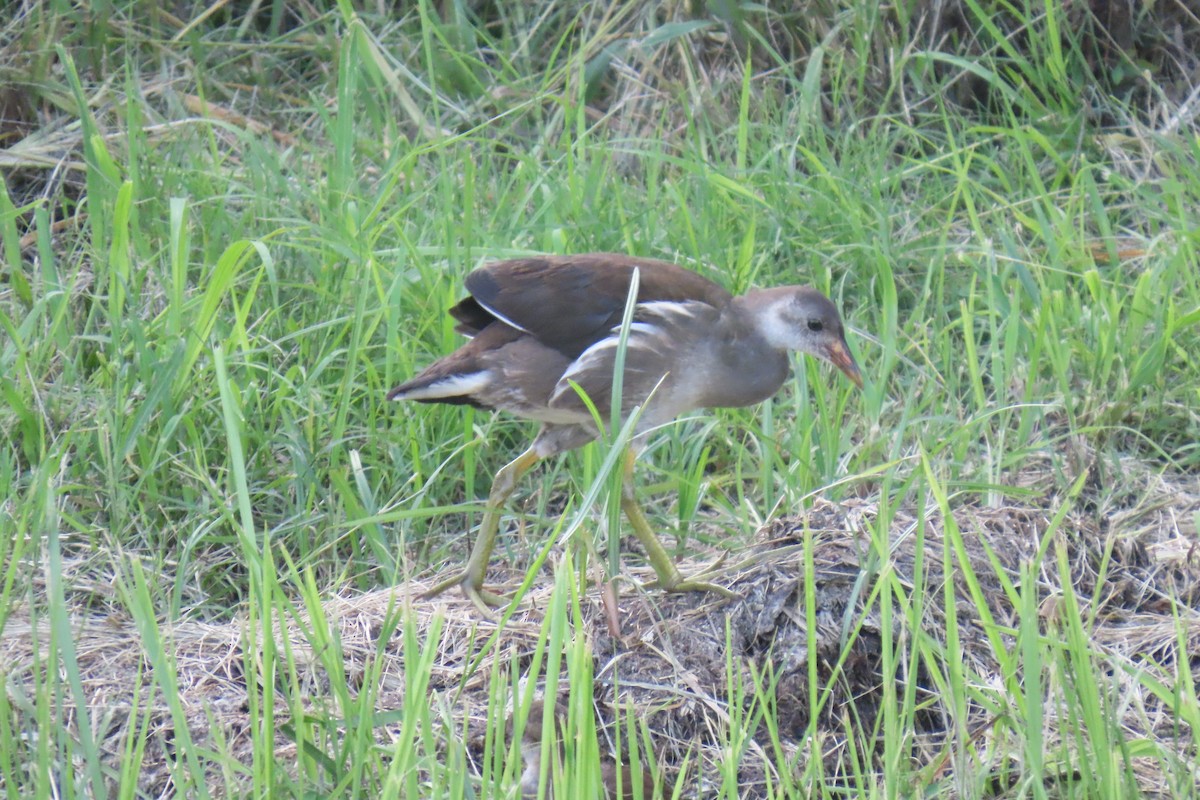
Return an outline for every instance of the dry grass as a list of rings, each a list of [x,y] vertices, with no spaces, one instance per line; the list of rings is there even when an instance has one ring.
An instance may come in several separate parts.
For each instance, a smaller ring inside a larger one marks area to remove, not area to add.
[[[597,719],[611,726],[617,709],[636,709],[647,725],[668,779],[689,754],[700,754],[699,797],[712,785],[722,746],[718,733],[729,725],[727,656],[747,687],[770,676],[775,683],[780,740],[791,755],[816,745],[833,773],[846,766],[844,720],[853,717],[859,730],[873,730],[881,696],[880,646],[886,636],[902,651],[921,636],[944,647],[945,600],[954,599],[966,671],[983,691],[1005,686],[997,660],[958,563],[949,576],[943,572],[944,526],[936,508],[926,509],[922,537],[916,508],[902,508],[892,517],[886,563],[872,548],[869,532],[879,509],[867,501],[818,502],[805,513],[775,521],[762,530],[748,556],[720,576],[744,598],[727,604],[702,596],[631,592],[622,601],[623,636],[617,641],[607,633],[597,591],[584,598],[585,629],[595,660]],[[1068,552],[1069,574],[1058,575],[1050,558],[1038,573],[1037,592],[1043,635],[1059,635],[1058,605],[1065,583],[1092,602],[1085,607],[1096,656],[1111,669],[1120,726],[1132,737],[1185,742],[1188,736],[1137,676],[1149,675],[1170,685],[1174,668],[1190,668],[1200,682],[1200,543],[1193,523],[1200,509],[1200,481],[1145,473],[1140,495],[1123,508],[1088,509],[1077,501],[1049,543]],[[493,661],[526,663],[536,644],[553,585],[548,576],[536,582],[493,646],[488,641],[497,628],[455,593],[435,603],[410,601],[426,584],[329,598],[321,610],[340,639],[348,685],[359,686],[373,666],[379,668],[377,711],[403,707],[406,666],[398,633],[388,642],[376,641],[388,618],[404,610],[426,631],[437,614],[446,619],[430,679],[431,707],[452,710],[451,730],[466,722],[477,748],[487,723]],[[75,605],[75,639],[89,707],[102,713],[100,739],[109,760],[121,759],[130,712],[148,708],[153,731],[140,785],[150,795],[169,793],[172,720],[162,699],[133,689],[149,683],[142,636],[129,619],[94,609],[111,575],[89,575],[82,560],[66,571]],[[202,748],[216,736],[248,764],[251,725],[244,674],[245,619],[225,624],[181,621],[161,631],[177,666],[180,691],[192,736]],[[985,592],[989,615],[1004,630],[1016,629],[1018,614],[1002,584],[1020,582],[1023,564],[1034,563],[1043,536],[1063,500],[1054,496],[956,508],[955,522],[966,538],[969,568]],[[47,657],[48,626],[30,627],[27,608],[10,617],[0,641],[7,685],[30,696]],[[915,731],[915,758],[928,770],[953,770],[944,760],[954,718],[923,665],[912,680],[922,706]],[[907,586],[924,586],[927,605],[918,630],[906,630],[898,606],[892,631],[882,630],[878,608],[864,602],[885,568]],[[332,713],[333,703],[321,655],[311,650],[307,619],[298,619],[286,631],[311,713]],[[803,538],[811,534],[815,580],[816,651],[810,654],[803,595]],[[743,797],[762,797],[770,739],[760,727],[752,738],[751,751],[764,754],[741,772]],[[1001,728],[994,711],[974,703],[964,724],[982,751]],[[809,659],[816,657],[820,685],[833,687],[816,720],[817,740],[810,739]],[[1139,780],[1150,797],[1165,782],[1158,762],[1147,762]],[[1045,722],[1048,749],[1072,745],[1052,711]],[[294,742],[283,734],[277,738],[279,763],[295,763]],[[924,575],[914,573],[917,543],[924,543]],[[390,740],[387,725],[376,731],[381,744]],[[955,585],[951,595],[941,591],[948,578]],[[650,577],[645,568],[632,570],[635,578]]]
[[[443,346],[440,293],[452,272],[504,247],[625,247],[722,262],[749,228],[746,254],[844,286],[864,348],[884,399],[862,400],[821,438],[786,437],[784,429],[820,430],[781,403],[754,456],[720,444],[708,466],[733,499],[710,497],[726,515],[773,504],[744,466],[799,443],[797,462],[841,449],[836,476],[785,476],[788,498],[860,486],[860,500],[825,502],[771,523],[722,578],[744,595],[733,604],[625,590],[620,640],[610,637],[596,590],[585,595],[582,636],[594,656],[596,717],[607,727],[632,708],[644,720],[669,781],[691,756],[687,796],[711,797],[732,760],[726,737],[760,691],[774,698],[779,743],[753,714],[740,796],[763,798],[779,764],[822,765],[838,791],[857,754],[879,759],[884,680],[916,696],[910,754],[931,785],[956,774],[962,752],[1020,754],[1005,695],[1017,680],[1044,680],[1051,700],[1070,690],[1056,664],[1014,677],[997,656],[1031,623],[1051,648],[1067,634],[1066,595],[1078,597],[1093,659],[1123,743],[1152,740],[1190,766],[1199,739],[1149,687],[1200,683],[1200,480],[1196,477],[1195,310],[1194,135],[1200,110],[1200,16],[1187,0],[1029,3],[988,30],[960,0],[886,4],[807,1],[784,13],[751,4],[631,3],[581,7],[565,3],[524,31],[501,3],[476,3],[463,40],[451,42],[453,3],[425,28],[384,16],[351,22],[313,5],[292,4],[274,38],[254,38],[268,4],[214,5],[232,19],[138,18],[136,2],[97,24],[28,0],[0,28],[0,168],[13,210],[2,213],[0,438],[13,444],[0,462],[1,698],[30,763],[0,768],[45,793],[83,772],[33,762],[84,757],[69,673],[77,666],[92,735],[111,771],[146,741],[136,785],[149,796],[172,796],[184,748],[155,664],[172,664],[187,727],[211,789],[244,789],[252,750],[264,720],[250,701],[264,679],[244,612],[259,602],[244,541],[267,536],[276,555],[314,576],[312,595],[280,601],[288,612],[321,595],[321,622],[297,613],[275,640],[297,663],[284,703],[340,730],[339,688],[365,692],[381,715],[404,707],[409,666],[394,622],[402,611],[423,634],[444,619],[430,682],[432,715],[463,740],[479,776],[482,731],[498,728],[491,675],[527,673],[555,590],[547,570],[502,630],[458,597],[410,604],[421,583],[372,591],[329,588],[386,584],[399,541],[428,554],[469,526],[482,460],[501,460],[506,444],[482,417],[402,415],[378,402],[382,386]],[[964,489],[953,510],[967,550],[956,558],[939,507],[879,509],[875,466],[968,430],[966,457],[942,450],[934,467]],[[194,371],[176,380],[169,355],[197,321],[214,263],[243,238],[271,244],[276,262],[211,301],[222,310]],[[242,360],[231,368],[249,458],[238,465],[224,436],[210,360],[218,347]],[[1074,721],[1050,705],[1041,739],[1050,754],[1079,753]],[[1037,329],[1042,300],[1022,300],[1012,266],[1060,305],[1060,330]],[[324,754],[301,753],[283,721],[274,740],[280,769],[316,769]],[[938,670],[957,658],[970,683],[964,715],[949,706]],[[74,659],[51,651],[57,613],[49,581],[62,582]],[[125,583],[134,560],[159,580],[136,621]],[[1170,783],[1163,760],[1133,759],[1147,796]],[[112,220],[122,182],[133,188],[129,246]],[[237,469],[249,472],[244,529],[229,512]],[[1154,341],[1165,341],[1157,378],[1129,388]],[[354,756],[372,755],[398,738],[388,716]],[[367,28],[379,48],[341,65],[337,55]],[[1018,404],[1054,408],[1019,442]],[[1070,471],[1089,473],[1079,497],[1047,494]],[[67,557],[55,574],[45,532],[60,531]],[[1006,794],[1004,766],[980,758],[996,784],[982,795]],[[80,65],[80,105],[55,42]],[[983,364],[977,408],[960,373]],[[882,650],[897,650],[903,674],[882,676]],[[1013,601],[1023,588],[1035,594],[1034,622]],[[896,157],[873,172],[872,137]],[[136,288],[123,310],[112,304],[119,279]],[[975,360],[957,331],[984,331]],[[145,621],[159,620],[163,645],[152,653]],[[816,155],[789,163],[772,155],[791,146]],[[167,228],[178,199],[183,244]],[[340,652],[317,642],[327,619]],[[745,708],[730,708],[733,687],[746,686]],[[872,591],[890,581],[888,614]],[[940,202],[963,197],[982,217]],[[591,167],[594,182],[560,194]],[[962,651],[946,652],[951,619]],[[803,583],[807,541],[815,582]],[[964,180],[930,185],[946,169]],[[507,35],[515,53],[490,49]],[[455,64],[475,77],[456,85]]]

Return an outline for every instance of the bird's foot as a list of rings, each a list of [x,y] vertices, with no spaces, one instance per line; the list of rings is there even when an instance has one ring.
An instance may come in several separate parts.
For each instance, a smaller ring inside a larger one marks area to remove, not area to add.
[[[670,573],[665,577],[661,576],[653,581],[643,584],[643,588],[658,588],[665,592],[678,593],[696,591],[705,591],[712,592],[728,599],[738,598],[742,596],[724,586],[699,579],[718,570],[723,564],[727,557],[727,553],[722,553],[718,558],[690,578],[685,579],[673,565]]]
[[[728,599],[740,598],[741,595],[721,585],[705,581],[688,579],[675,582],[669,586],[659,584],[664,592],[679,593],[697,591],[705,591],[714,593]]]
[[[435,597],[456,586],[460,587],[464,595],[486,616],[490,618],[494,616],[494,609],[506,605],[510,600],[483,587],[482,575],[477,574],[469,568],[467,568],[440,582],[430,589],[418,595],[422,599],[429,599]]]
[[[716,559],[692,576],[693,580],[713,573],[719,570],[724,564],[728,557],[728,551],[722,550]]]

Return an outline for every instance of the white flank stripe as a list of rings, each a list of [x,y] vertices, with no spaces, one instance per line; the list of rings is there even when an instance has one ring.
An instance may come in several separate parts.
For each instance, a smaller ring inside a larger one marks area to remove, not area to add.
[[[475,301],[486,311],[493,316],[511,327],[524,333],[531,334],[531,331],[513,321],[497,311],[497,310],[475,298]]]
[[[677,302],[673,301],[651,301],[637,305],[640,311],[666,318],[673,316],[694,317],[698,306],[706,305],[698,301]]]
[[[432,384],[410,390],[394,398],[396,400],[416,400],[435,399],[460,396],[468,396],[489,385],[492,376],[488,370],[470,374],[451,376],[438,381]]]
[[[647,336],[655,336],[661,334],[661,329],[654,324],[642,321],[638,321],[630,323],[630,333],[629,340],[631,345],[636,334]],[[620,332],[620,326],[613,329],[613,334],[619,336]]]
[[[574,390],[568,382],[572,380],[578,382],[581,374],[591,369],[604,369],[607,374],[611,374],[616,351],[619,346],[619,335],[613,335],[597,342],[584,351],[570,366],[560,379],[557,387],[550,401],[551,405],[563,395]],[[662,333],[657,327],[643,323],[633,323],[626,345],[628,355],[635,351],[645,351],[656,354],[661,353],[650,337]],[[646,368],[637,366],[635,359],[626,359],[625,370],[630,373],[647,372]]]
[[[605,350],[615,350],[619,344],[619,340],[614,337],[608,337],[592,345],[575,360],[564,373],[562,379],[575,379],[578,373],[587,369],[595,362],[602,359]]]

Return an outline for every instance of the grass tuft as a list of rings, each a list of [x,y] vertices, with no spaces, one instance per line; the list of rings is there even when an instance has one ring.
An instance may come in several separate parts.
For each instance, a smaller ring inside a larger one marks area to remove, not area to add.
[[[564,694],[568,716],[538,778],[561,797],[593,794],[607,753],[654,770],[660,786],[680,797],[987,796],[1196,797],[1200,724],[1194,669],[1200,420],[1200,148],[1195,80],[1200,21],[1187,3],[809,0],[798,4],[418,3],[397,9],[359,3],[154,4],[109,0],[83,14],[50,0],[25,0],[0,23],[0,746],[0,794],[42,796],[513,797],[524,765],[505,721],[522,730],[533,696]],[[796,624],[806,652],[738,652],[731,625],[720,657],[702,671],[666,646],[678,608],[657,595],[623,591],[624,605],[662,613],[618,658],[592,615],[596,529],[608,529],[608,571],[641,569],[615,521],[622,435],[541,466],[509,503],[494,566],[545,612],[528,620],[518,604],[472,629],[396,598],[355,618],[344,607],[440,571],[467,550],[492,473],[529,442],[529,424],[467,409],[386,404],[385,391],[460,343],[446,314],[474,265],[517,255],[611,250],[675,260],[739,292],[753,286],[812,283],[843,309],[867,384],[860,394],[824,366],[804,361],[770,404],[698,414],[659,431],[639,463],[639,497],[656,528],[676,534],[679,556],[719,546],[744,555],[772,519],[798,530],[797,588],[772,636]],[[836,529],[854,549],[847,594],[832,601],[826,531],[808,524],[829,502],[865,521]],[[667,702],[622,669],[654,647],[677,666]],[[1012,535],[998,546],[980,532],[1015,507]],[[199,690],[219,684],[246,709]],[[369,629],[364,651],[349,620]],[[561,559],[550,587],[540,569]]]

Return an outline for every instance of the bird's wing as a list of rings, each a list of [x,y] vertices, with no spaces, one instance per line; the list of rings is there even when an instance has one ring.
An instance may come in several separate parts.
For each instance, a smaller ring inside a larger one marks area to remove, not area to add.
[[[717,284],[689,270],[667,262],[608,254],[588,254],[573,256],[552,256],[503,261],[481,267],[470,274],[465,283],[471,295],[452,310],[462,332],[472,335],[496,319],[522,331],[573,359],[606,336],[621,320],[634,268],[639,269],[639,302],[700,302],[720,309],[731,300],[731,294]]]
[[[654,301],[639,304],[630,327],[626,345],[621,406],[625,412],[646,399],[668,372],[688,370],[691,353],[689,346],[699,331],[708,332],[719,322],[720,310],[702,301]],[[579,387],[605,417],[610,412],[613,379],[622,326],[616,325],[581,353],[563,373],[549,401],[549,406],[557,410],[587,412],[587,407],[574,385]],[[676,387],[688,378],[684,375],[676,375],[670,381]],[[667,416],[673,416],[690,408],[671,409]],[[669,392],[680,399],[684,393]]]

